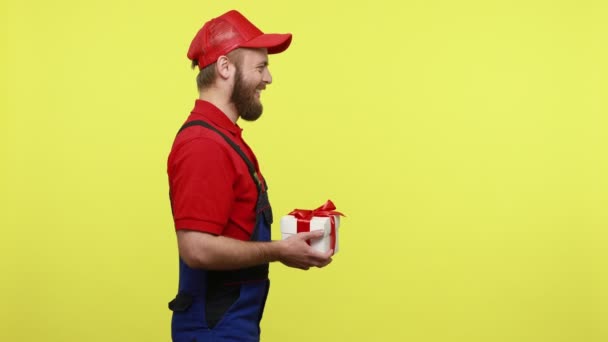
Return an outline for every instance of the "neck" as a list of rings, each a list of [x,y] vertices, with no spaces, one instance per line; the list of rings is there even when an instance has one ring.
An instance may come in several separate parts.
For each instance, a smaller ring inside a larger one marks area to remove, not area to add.
[[[232,102],[231,102],[229,97],[224,96],[219,92],[212,88],[200,92],[199,99],[212,103],[214,105],[224,113],[235,125],[238,119],[238,114],[236,108]]]

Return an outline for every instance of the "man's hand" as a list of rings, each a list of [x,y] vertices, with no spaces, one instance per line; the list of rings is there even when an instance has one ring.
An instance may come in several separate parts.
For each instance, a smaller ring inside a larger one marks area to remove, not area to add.
[[[333,253],[333,249],[323,253],[317,251],[307,244],[307,240],[323,237],[323,231],[314,231],[312,232],[306,232],[297,234],[285,240],[278,241],[281,245],[279,257],[279,261],[285,265],[291,267],[307,270],[311,267],[316,267],[321,268],[326,266],[332,261],[331,257]]]

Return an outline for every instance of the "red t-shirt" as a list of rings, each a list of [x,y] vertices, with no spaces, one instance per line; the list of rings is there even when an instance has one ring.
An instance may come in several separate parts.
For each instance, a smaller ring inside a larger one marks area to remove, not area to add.
[[[249,239],[255,224],[255,208],[257,201],[258,191],[245,163],[239,154],[217,133],[205,127],[196,125],[185,129],[176,136],[168,161],[167,169],[171,196],[171,200],[175,229],[193,230],[245,240]],[[242,129],[228,118],[224,113],[211,103],[197,99],[194,108],[186,121],[203,120],[215,127],[236,143],[252,162],[261,178],[258,163],[253,152],[241,137]]]

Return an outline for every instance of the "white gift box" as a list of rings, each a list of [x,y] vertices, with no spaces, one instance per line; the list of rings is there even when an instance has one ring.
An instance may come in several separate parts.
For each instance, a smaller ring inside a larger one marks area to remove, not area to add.
[[[332,215],[332,217],[320,217],[314,216],[310,221],[309,231],[313,231],[322,230],[324,233],[323,237],[309,240],[311,247],[321,252],[326,252],[331,249],[331,241],[332,239],[331,234],[332,230],[331,223],[331,218],[334,217],[335,227],[335,243],[334,254],[338,251],[339,239],[338,229],[340,224],[340,219],[339,215]],[[281,218],[280,223],[282,238],[284,240],[298,233],[297,228],[297,218],[292,215],[286,215]]]

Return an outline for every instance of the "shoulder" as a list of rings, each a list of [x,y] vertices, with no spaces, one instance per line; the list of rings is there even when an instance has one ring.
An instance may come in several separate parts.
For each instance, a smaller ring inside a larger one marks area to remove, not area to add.
[[[183,130],[175,137],[169,158],[170,160],[172,156],[183,154],[191,151],[206,152],[211,153],[216,152],[222,152],[229,155],[229,147],[225,140],[216,132],[208,128],[196,125],[194,125]]]

